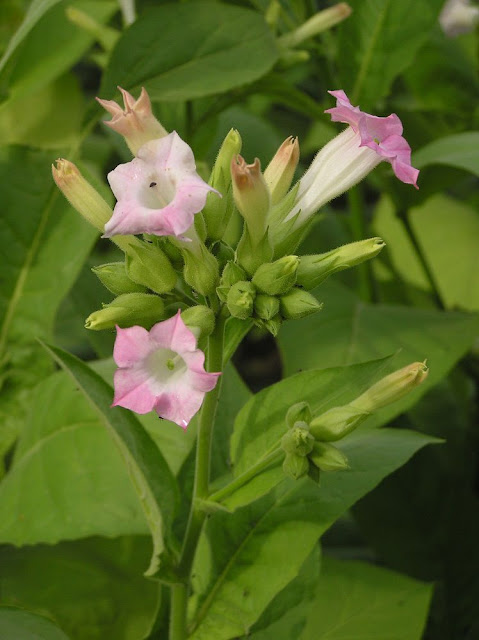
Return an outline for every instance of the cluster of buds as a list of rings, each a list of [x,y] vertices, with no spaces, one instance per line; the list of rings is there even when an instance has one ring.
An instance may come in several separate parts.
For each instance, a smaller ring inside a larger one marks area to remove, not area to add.
[[[295,479],[308,475],[318,482],[320,471],[336,471],[348,469],[349,465],[347,458],[341,449],[331,443],[342,439],[353,431],[377,410],[400,399],[421,384],[427,376],[428,370],[425,363],[415,362],[385,377],[347,405],[334,407],[314,418],[308,404],[304,401],[293,405],[286,414],[286,425],[288,429],[281,441],[281,446],[285,454],[283,469],[286,475]]]
[[[115,356],[119,368],[115,377],[115,402],[140,413],[153,410],[185,427],[201,405],[204,394],[216,384],[218,372],[206,372],[203,366],[204,355],[199,347],[214,329],[221,314],[222,322],[229,316],[254,323],[276,335],[283,321],[300,318],[319,310],[322,306],[310,291],[332,274],[377,255],[384,245],[380,237],[353,243],[319,255],[295,256],[297,245],[317,208],[357,182],[382,160],[389,161],[399,179],[415,184],[417,171],[410,166],[410,148],[402,136],[402,126],[396,115],[378,119],[352,106],[342,91],[332,92],[339,104],[329,111],[334,119],[347,123],[350,127],[322,149],[304,176],[291,188],[299,159],[299,140],[288,136],[263,173],[258,159],[249,165],[240,154],[242,142],[239,133],[233,129],[226,135],[207,183],[198,175],[192,150],[175,131],[169,133],[155,117],[145,89],[137,100],[122,88],[123,108],[108,99],[98,101],[114,118],[106,124],[123,136],[135,158],[109,172],[108,180],[116,200],[113,210],[74,164],[61,158],[53,168],[54,179],[74,208],[125,252],[125,261],[101,265],[92,270],[115,298],[87,318],[85,327],[95,330],[117,328]],[[179,401],[190,390],[190,402]]]

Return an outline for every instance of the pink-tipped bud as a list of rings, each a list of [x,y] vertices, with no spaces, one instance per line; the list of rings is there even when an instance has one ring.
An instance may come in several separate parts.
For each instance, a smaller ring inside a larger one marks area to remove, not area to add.
[[[247,164],[241,155],[237,155],[233,157],[231,164],[231,172],[233,187],[233,194],[235,203],[238,209],[245,220],[253,244],[258,243],[264,236],[266,229],[266,222],[271,204],[270,193],[261,171],[260,161],[257,157],[252,164]]]
[[[280,201],[287,193],[291,185],[297,165],[298,165],[300,154],[298,139],[290,136],[282,144],[264,172],[264,178],[271,194],[271,200],[273,205]]]
[[[167,136],[167,132],[153,114],[150,99],[146,91],[143,87],[140,96],[137,100],[127,91],[119,87],[119,89],[122,94],[124,104],[123,108],[114,101],[96,98],[99,103],[112,115],[112,120],[103,122],[108,126],[123,136],[128,146],[134,155],[147,142]]]
[[[425,362],[415,362],[385,377],[369,389],[350,404],[356,408],[370,413],[382,407],[397,401],[423,382],[426,378],[428,374],[428,368]]]
[[[105,200],[83,176],[76,165],[66,159],[60,158],[56,160],[56,166],[52,164],[52,173],[55,182],[64,195],[73,207],[91,224],[100,231],[103,231],[105,225],[112,215],[112,210]]]

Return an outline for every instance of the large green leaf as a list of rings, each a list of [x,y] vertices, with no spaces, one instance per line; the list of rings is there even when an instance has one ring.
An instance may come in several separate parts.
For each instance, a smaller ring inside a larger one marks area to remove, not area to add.
[[[440,296],[446,308],[458,308],[470,311],[479,311],[479,271],[477,266],[479,239],[479,216],[477,211],[467,205],[445,195],[439,194],[427,200],[422,206],[413,209],[408,213],[413,231],[422,249],[423,254],[430,268]]]
[[[473,343],[479,327],[479,321],[476,315],[409,308],[398,306],[365,304],[349,290],[331,280],[314,292],[326,304],[321,312],[298,322],[286,323],[279,334],[279,341],[287,373],[319,366],[333,366],[350,364],[385,356],[400,350],[394,360],[394,367],[398,368],[414,361],[427,360],[430,371],[428,379],[415,390],[396,403],[379,411],[373,419],[383,422],[404,411],[437,382],[444,377],[455,363],[463,356]]]
[[[322,561],[321,573],[307,623],[303,633],[299,636],[300,640],[367,640],[420,640],[427,616],[432,587],[409,578],[377,567],[357,562],[345,562],[326,557]]]
[[[468,131],[435,140],[414,153],[412,162],[414,167],[421,168],[430,165],[438,164],[450,166],[466,170],[479,177],[479,131]]]
[[[340,78],[340,85],[347,93],[353,104],[360,104],[365,109],[369,109],[388,94],[393,81],[403,71],[414,62],[420,48],[427,41],[430,31],[436,26],[438,14],[443,0],[431,0],[421,5],[421,11],[417,10],[416,0],[351,0],[349,3],[353,10],[353,16],[342,23],[339,29],[339,47],[337,56]]]
[[[43,616],[31,613],[18,608],[1,606],[0,609],[0,637],[7,639],[24,640],[69,640],[67,636],[55,625],[49,620]]]
[[[0,283],[0,386],[3,382],[0,412],[2,420],[2,435],[0,439],[0,454],[9,446],[21,420],[23,411],[18,399],[27,400],[28,389],[51,370],[51,363],[34,338],[50,339],[56,312],[62,299],[72,285],[98,233],[83,221],[80,216],[69,207],[53,183],[50,171],[53,155],[20,147],[7,147],[0,150],[0,188],[2,195],[0,226],[0,241],[2,245],[2,276]]]
[[[308,479],[300,481],[285,480],[275,492],[232,514],[217,512],[208,520],[195,561],[194,574],[198,576],[191,622],[191,640],[228,640],[246,633],[278,592],[292,580],[322,534],[339,516],[390,473],[403,464],[420,448],[434,439],[409,431],[383,429],[354,435],[342,441],[341,445],[350,462],[351,471],[323,475],[320,487]]]
[[[269,71],[277,59],[278,55],[273,36],[260,14],[245,8],[226,5],[222,3],[197,1],[193,3],[177,4],[167,4],[144,12],[119,40],[113,52],[99,94],[107,98],[112,96],[117,85],[136,90],[145,85],[153,99],[164,101],[173,100],[185,100],[227,91],[235,87],[254,81]]]
[[[103,379],[85,364],[75,357],[51,345],[48,350],[54,359],[71,375],[80,389],[98,412],[112,439],[117,445],[142,507],[152,535],[154,548],[151,563],[147,573],[152,575],[158,567],[159,557],[164,549],[164,535],[168,535],[175,511],[178,497],[178,491],[175,479],[162,455],[152,439],[136,418],[133,413],[120,407],[111,408],[112,389]]]
[[[49,615],[72,639],[79,640],[138,640],[147,637],[155,620],[159,602],[159,583],[144,578],[141,574],[151,550],[151,542],[146,537],[124,537],[113,540],[94,538],[73,542],[65,542],[54,546],[42,545],[20,549],[3,547],[0,551],[2,602],[23,607],[29,610]],[[0,638],[15,640],[21,636],[0,634]]]

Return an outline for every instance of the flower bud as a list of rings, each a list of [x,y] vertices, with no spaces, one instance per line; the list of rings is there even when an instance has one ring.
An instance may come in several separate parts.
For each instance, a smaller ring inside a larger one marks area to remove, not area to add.
[[[331,444],[320,442],[315,442],[312,451],[309,456],[312,463],[322,471],[333,471],[344,470],[349,468],[348,460],[344,453]]]
[[[311,432],[315,439],[321,441],[336,441],[346,436],[359,426],[363,421],[371,415],[369,412],[362,411],[356,408],[354,404],[332,408],[321,415],[313,419],[310,423]]]
[[[238,209],[245,220],[253,246],[259,243],[265,235],[267,218],[270,208],[271,202],[269,190],[261,172],[260,162],[257,157],[253,164],[247,165],[244,159],[239,155],[235,155],[231,164],[231,172],[233,187],[233,194],[235,203]]]
[[[293,31],[285,34],[278,39],[278,43],[281,48],[291,48],[295,47],[302,42],[332,27],[345,19],[351,14],[352,10],[348,4],[344,2],[340,2],[328,8],[318,12]]]
[[[198,340],[208,336],[213,332],[215,325],[215,316],[212,310],[204,305],[195,305],[197,306],[190,307],[181,312],[181,317],[185,325],[194,332]]]
[[[145,286],[138,284],[130,279],[127,274],[124,262],[114,262],[96,266],[91,269],[93,273],[97,276],[103,285],[110,291],[117,296],[126,293],[130,293],[139,292],[144,293],[147,289]]]
[[[264,320],[270,320],[278,314],[279,310],[279,302],[278,298],[264,294],[257,294],[254,303],[254,310],[256,315],[260,318]]]
[[[272,263],[268,263],[261,265],[254,275],[252,281],[257,288],[264,293],[271,295],[279,295],[284,294],[291,290],[296,281],[296,274],[299,262],[298,256],[285,256]]]
[[[294,454],[287,453],[284,460],[282,468],[285,474],[295,480],[297,480],[304,476],[308,473],[309,465],[308,457],[298,456]]]
[[[270,191],[271,201],[273,205],[280,201],[286,194],[290,188],[299,159],[300,153],[298,139],[291,136],[284,141],[267,167],[264,172],[264,179]]]
[[[144,285],[153,291],[160,294],[166,293],[172,290],[175,286],[178,277],[169,260],[162,250],[153,244],[142,243],[138,246],[131,249],[126,257],[126,272],[130,279],[139,284]]]
[[[293,428],[296,422],[304,422],[308,425],[311,421],[312,416],[310,407],[307,402],[300,402],[291,406],[287,411],[285,420],[289,429]]]
[[[205,206],[203,210],[203,214],[206,224],[208,237],[214,240],[218,240],[222,238],[234,207],[231,185],[231,164],[233,157],[237,155],[241,150],[242,142],[239,132],[232,128],[226,136],[221,146],[210,177],[209,184],[222,194],[223,198],[214,197],[210,194],[208,195]]]
[[[179,245],[184,259],[184,266],[183,275],[186,282],[195,290],[203,295],[209,295],[214,292],[218,283],[219,273],[219,266],[215,257],[209,252],[204,244],[197,238],[190,242],[185,242],[179,241]]]
[[[314,288],[326,280],[330,275],[354,266],[364,261],[374,257],[384,248],[385,243],[380,237],[377,237],[344,245],[326,253],[314,255],[301,256],[297,272],[297,284],[309,290]]]
[[[228,293],[232,285],[246,279],[246,274],[241,267],[232,261],[231,261],[226,264],[220,280],[220,285],[217,289],[217,294],[222,302],[226,302]]]
[[[160,297],[156,295],[140,293],[127,293],[119,296],[109,304],[103,305],[102,309],[94,312],[85,320],[85,328],[94,330],[111,329],[118,325],[119,327],[124,328],[130,327],[136,325],[149,329],[156,323],[164,318],[164,304]]]
[[[286,453],[293,454],[300,456],[306,456],[313,450],[314,438],[309,432],[309,427],[307,423],[298,421],[295,424],[293,428],[288,430],[281,439],[281,447]]]
[[[428,374],[428,368],[425,362],[415,362],[383,378],[350,404],[359,411],[372,412],[382,407],[392,403],[401,398],[423,382],[426,378]]]
[[[268,231],[266,231],[261,239],[255,243],[251,237],[248,228],[246,227],[236,249],[236,253],[237,259],[240,264],[245,270],[249,276],[252,276],[262,264],[270,262],[273,256],[273,251],[269,240]]]
[[[230,289],[227,296],[227,307],[232,316],[241,319],[246,319],[252,316],[253,310],[254,300],[256,293],[255,287],[249,281],[240,281],[233,285]]]
[[[96,98],[99,103],[113,116],[111,121],[105,121],[104,124],[121,134],[124,138],[133,155],[147,142],[167,136],[167,132],[153,114],[150,99],[146,91],[143,87],[140,96],[136,101],[132,95],[125,90],[119,87],[119,89],[122,94],[124,105],[123,109],[114,101]]]
[[[323,304],[318,302],[315,297],[306,291],[298,288],[293,288],[290,292],[280,297],[280,309],[282,317],[286,319],[295,319],[304,317],[322,309]]]
[[[273,337],[276,337],[282,324],[282,319],[279,313],[272,318],[268,320],[261,320],[261,326],[263,327],[273,335]]]

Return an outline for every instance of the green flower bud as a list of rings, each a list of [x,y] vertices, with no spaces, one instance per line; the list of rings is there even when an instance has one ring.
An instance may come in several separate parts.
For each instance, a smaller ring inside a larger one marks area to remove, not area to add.
[[[354,266],[364,261],[374,257],[382,250],[385,245],[384,241],[378,237],[369,239],[344,245],[326,253],[315,255],[301,256],[297,272],[297,284],[302,286],[308,290],[312,289],[322,283],[332,274]]]
[[[273,253],[267,230],[258,242],[254,243],[246,226],[243,233],[236,250],[237,259],[239,263],[245,270],[249,276],[253,276],[260,266],[271,261]]]
[[[254,309],[257,316],[262,319],[266,320],[270,320],[279,313],[279,302],[278,298],[264,294],[258,294],[255,299],[254,304]]]
[[[282,317],[278,314],[272,318],[268,320],[264,320],[260,321],[263,327],[267,330],[275,337],[276,337],[282,324]]]
[[[336,441],[346,436],[359,426],[364,420],[370,416],[370,413],[358,410],[354,405],[344,405],[346,406],[335,407],[327,411],[321,415],[313,419],[310,423],[311,432],[315,438],[320,441]]]
[[[287,411],[285,420],[289,429],[293,428],[296,422],[303,422],[309,425],[312,418],[311,410],[307,402],[300,402],[291,406]]]
[[[215,315],[211,309],[203,305],[199,305],[190,307],[181,312],[181,317],[186,326],[188,326],[195,334],[198,339],[209,336],[213,332],[215,325]]]
[[[298,139],[289,136],[282,144],[264,172],[264,178],[270,190],[271,200],[273,205],[280,201],[286,194],[290,188],[299,159],[300,153]]]
[[[300,259],[296,256],[285,256],[272,263],[262,264],[255,273],[252,281],[261,292],[271,295],[279,295],[284,294],[291,290],[296,281],[296,273]]]
[[[335,471],[347,469],[349,468],[348,460],[344,453],[332,445],[327,443],[319,442],[315,442],[312,451],[309,456],[312,463],[322,471]]]
[[[285,474],[295,480],[297,480],[304,476],[308,473],[309,465],[308,457],[298,456],[294,454],[287,453],[282,467]]]
[[[299,456],[306,456],[312,451],[314,443],[314,438],[309,431],[309,427],[307,423],[298,421],[295,424],[293,428],[288,430],[281,439],[281,446],[284,451],[289,454],[295,454]]]
[[[102,309],[91,314],[85,321],[85,328],[94,330],[111,329],[117,325],[123,328],[130,327],[136,325],[142,326],[148,329],[165,317],[164,308],[164,304],[161,298],[157,295],[138,293],[127,293],[119,296],[109,304],[104,305]]]
[[[236,206],[245,220],[248,231],[254,245],[258,244],[264,236],[267,227],[266,223],[271,204],[270,193],[262,174],[261,171],[260,161],[257,157],[253,164],[247,165],[245,161],[240,155],[236,155],[232,160],[231,167],[231,172],[233,188],[233,195]]]
[[[234,284],[230,289],[227,296],[227,307],[232,316],[242,319],[250,318],[253,312],[254,300],[256,293],[255,287],[249,281],[241,281]]]
[[[96,275],[104,286],[110,291],[117,296],[125,293],[146,292],[147,288],[131,280],[127,274],[124,262],[114,262],[97,266],[92,268],[92,272]]]
[[[428,368],[425,362],[415,362],[385,377],[374,385],[358,398],[349,404],[358,411],[371,412],[392,403],[401,398],[423,382],[427,378],[428,372]]]
[[[204,219],[206,223],[208,237],[213,240],[220,240],[223,236],[231,215],[234,208],[233,195],[231,185],[231,163],[233,159],[241,150],[242,142],[239,132],[232,128],[226,136],[221,146],[210,177],[209,184],[222,194],[222,199],[213,193],[209,193],[206,202],[203,212]]]
[[[221,276],[220,285],[230,287],[240,281],[245,280],[246,276],[245,272],[240,266],[233,262],[228,262],[225,267]]]
[[[183,274],[185,281],[195,290],[204,295],[208,295],[214,292],[218,283],[219,275],[219,266],[215,257],[209,252],[204,244],[199,241],[198,242],[184,243],[181,248],[185,263]]]
[[[132,247],[126,257],[126,272],[130,279],[139,284],[146,286],[153,291],[160,294],[166,293],[172,290],[175,286],[178,277],[169,260],[162,250],[153,244],[142,243],[139,247]]]
[[[280,305],[281,315],[286,319],[295,319],[304,317],[322,309],[323,304],[318,302],[315,297],[302,289],[297,288],[293,288],[290,292],[280,297]]]

